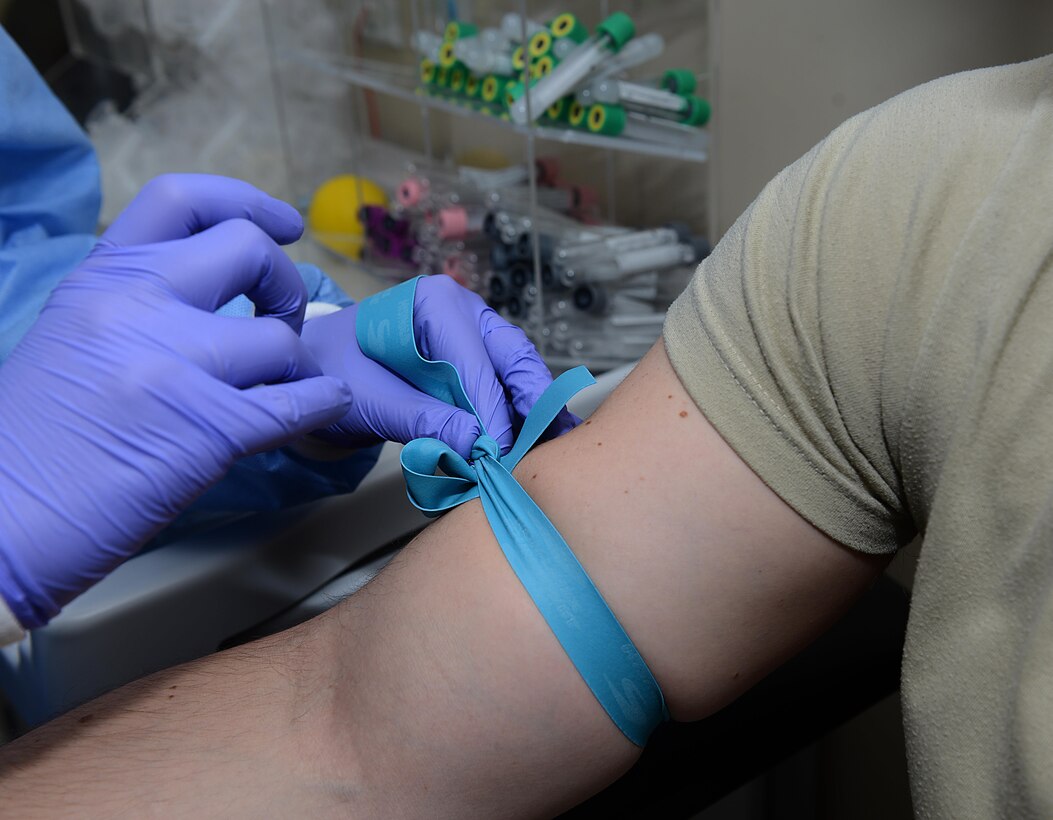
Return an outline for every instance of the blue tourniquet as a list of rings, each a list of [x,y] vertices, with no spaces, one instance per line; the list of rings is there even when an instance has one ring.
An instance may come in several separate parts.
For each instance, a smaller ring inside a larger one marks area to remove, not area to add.
[[[411,502],[427,514],[436,515],[473,498],[480,498],[486,517],[509,563],[572,662],[612,720],[631,742],[642,747],[655,727],[669,717],[661,690],[646,664],[564,539],[510,473],[572,396],[595,381],[585,367],[577,367],[563,374],[546,390],[527,417],[514,447],[503,457],[495,440],[484,431],[475,444],[468,462],[439,439],[419,438],[404,446],[401,461]],[[450,362],[425,360],[419,353],[414,337],[413,310],[417,278],[365,299],[359,306],[356,334],[361,350],[426,393],[478,416],[465,391],[456,368]]]

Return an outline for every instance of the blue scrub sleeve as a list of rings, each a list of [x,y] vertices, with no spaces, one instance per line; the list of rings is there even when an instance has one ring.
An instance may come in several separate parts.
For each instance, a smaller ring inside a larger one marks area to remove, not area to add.
[[[36,319],[52,289],[86,257],[94,244],[101,197],[99,165],[89,139],[6,32],[0,27],[0,365]],[[313,461],[284,449],[252,456],[237,462],[225,478],[196,501],[163,536],[167,540],[210,522],[219,523],[246,512],[278,509],[327,496],[351,492],[374,464],[380,449],[375,446],[339,461]],[[352,301],[314,265],[300,265],[310,300],[348,306]],[[228,316],[252,316],[252,304],[243,295],[220,309]]]
[[[0,27],[0,362],[5,358],[35,320],[52,288],[87,255],[94,243],[100,204],[99,168],[89,139],[5,31]]]

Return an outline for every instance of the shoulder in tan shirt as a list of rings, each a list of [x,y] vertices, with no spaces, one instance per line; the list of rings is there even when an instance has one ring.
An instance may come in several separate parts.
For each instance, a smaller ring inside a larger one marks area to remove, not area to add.
[[[1053,274],[1053,57],[1022,64],[959,74],[914,89],[850,120],[771,182],[723,239],[670,311],[664,332],[668,352],[680,378],[706,416],[754,471],[804,517],[839,542],[863,552],[888,552],[923,534],[903,671],[903,694],[915,808],[919,817],[1053,817]]]

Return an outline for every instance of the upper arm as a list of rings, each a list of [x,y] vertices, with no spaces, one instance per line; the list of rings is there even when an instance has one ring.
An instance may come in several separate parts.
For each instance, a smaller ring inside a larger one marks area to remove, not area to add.
[[[660,341],[598,412],[573,433],[534,452],[516,472],[519,479],[567,540],[649,664],[664,690],[673,719],[696,720],[719,709],[816,637],[868,586],[885,565],[888,557],[865,556],[841,546],[807,522],[773,492],[720,437],[680,384]]]
[[[572,548],[662,686],[674,719],[698,719],[720,708],[818,635],[875,578],[887,559],[848,551],[811,526],[773,493],[720,438],[680,385],[660,342],[584,426],[529,453],[515,474]],[[333,612],[328,624],[347,661],[339,678],[349,685],[334,698],[336,749],[357,749],[359,794],[375,794],[387,811],[395,791],[403,808],[427,806],[431,815],[480,816],[553,813],[578,801],[624,772],[639,753],[616,728],[577,673],[504,559],[478,503],[469,501],[429,528],[373,583]],[[383,766],[368,750],[385,747]]]
[[[430,526],[369,585],[319,618],[281,634],[146,678],[75,711],[2,750],[0,776],[19,814],[49,816],[71,804],[84,816],[146,813],[148,809],[195,816],[296,806],[313,815],[480,817],[552,816],[595,792],[624,772],[640,754],[600,707],[510,569],[477,502],[468,502]],[[886,559],[850,552],[816,530],[775,495],[727,446],[684,392],[659,343],[584,426],[528,454],[516,474],[558,528],[653,671],[676,719],[700,718],[725,704],[823,630],[874,577]],[[339,537],[353,538],[355,521],[350,521]]]

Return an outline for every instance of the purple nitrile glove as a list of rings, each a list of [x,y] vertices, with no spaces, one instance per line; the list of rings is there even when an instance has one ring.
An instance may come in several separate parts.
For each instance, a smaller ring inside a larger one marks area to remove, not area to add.
[[[85,261],[55,288],[37,321],[0,369],[0,593],[23,626],[31,628],[47,622],[63,605],[121,563],[245,455],[279,446],[345,416],[351,401],[347,384],[325,375],[298,336],[307,296],[300,274],[277,244],[295,241],[303,229],[298,212],[245,183],[220,177],[171,175],[152,181],[108,230]],[[212,311],[242,292],[257,304],[257,318],[215,316]]]
[[[505,321],[476,294],[464,288],[445,275],[433,275],[418,280],[414,305],[414,328],[419,351],[426,359],[443,359],[456,366],[465,389],[488,432],[506,452],[514,442],[514,417],[525,417],[553,378],[523,330]],[[474,415],[426,395],[361,352],[356,337],[357,305],[306,323],[301,334],[325,373],[348,381],[356,399],[346,416],[338,423],[314,434],[334,443],[353,448],[388,440],[404,443],[420,437],[437,437],[466,458],[481,431]],[[560,435],[581,421],[564,409],[551,426],[549,435]]]

